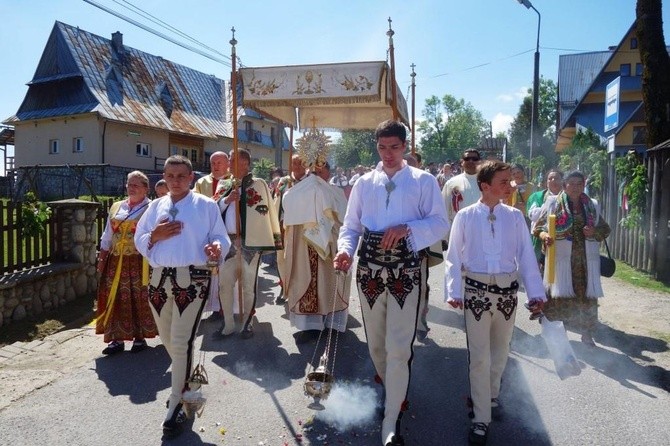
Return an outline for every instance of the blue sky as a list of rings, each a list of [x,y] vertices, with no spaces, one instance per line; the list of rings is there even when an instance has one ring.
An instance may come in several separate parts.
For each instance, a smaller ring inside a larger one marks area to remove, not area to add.
[[[397,80],[405,96],[409,95],[411,64],[416,64],[416,115],[419,120],[427,97],[449,94],[469,102],[493,123],[494,132],[505,129],[517,111],[527,88],[532,84],[533,60],[537,29],[537,14],[513,0],[385,0],[330,1],[312,0],[255,1],[197,0],[94,0],[144,23],[148,22],[124,7],[131,3],[225,55],[230,55],[231,26],[236,28],[237,54],[245,66],[264,66],[378,60],[386,60],[388,16],[393,20]],[[229,78],[230,68],[177,46],[80,0],[0,0],[2,54],[4,65],[0,73],[0,120],[6,119],[18,110],[55,21],[58,20],[108,38],[116,31],[124,33],[124,44],[222,78]],[[540,43],[540,75],[557,81],[558,55],[578,52],[603,50],[618,44],[635,19],[635,0],[531,0],[542,16]],[[663,14],[666,44],[670,42],[669,7],[666,3]],[[153,28],[170,33],[154,24],[149,24]]]

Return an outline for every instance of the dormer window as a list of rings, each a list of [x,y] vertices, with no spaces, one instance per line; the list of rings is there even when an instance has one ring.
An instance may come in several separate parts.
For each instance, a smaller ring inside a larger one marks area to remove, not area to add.
[[[168,86],[164,81],[158,86],[159,102],[168,118],[170,118],[173,111],[174,106],[174,102]]]
[[[112,105],[118,104],[122,104],[123,100],[123,92],[122,75],[119,69],[114,67],[115,66],[110,66],[107,71],[106,75],[106,79],[107,93],[109,98]]]

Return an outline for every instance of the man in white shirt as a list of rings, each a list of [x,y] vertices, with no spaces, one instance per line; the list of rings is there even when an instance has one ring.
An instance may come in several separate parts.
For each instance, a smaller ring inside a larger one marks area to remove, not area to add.
[[[153,268],[149,286],[149,301],[161,340],[171,358],[171,394],[168,401],[168,410],[163,426],[164,437],[173,438],[182,432],[185,419],[182,409],[182,393],[188,390],[198,390],[190,387],[189,379],[193,370],[193,355],[198,323],[209,294],[211,273],[207,262],[216,262],[229,251],[230,243],[217,206],[213,199],[191,192],[190,187],[194,176],[191,163],[186,157],[175,155],[166,159],[163,176],[170,191],[169,196],[152,202],[137,224],[134,240],[138,251],[147,259]]]
[[[408,166],[403,157],[406,147],[406,128],[399,122],[390,120],[380,123],[375,132],[377,148],[381,161],[373,171],[362,176],[353,187],[344,221],[338,240],[338,252],[334,259],[335,269],[346,271],[350,268],[359,239],[363,237],[360,250],[356,276],[369,351],[377,373],[375,379],[383,384],[385,389],[384,416],[381,429],[382,445],[403,445],[400,425],[402,413],[408,406],[407,398],[418,316],[422,291],[427,284],[428,263],[424,249],[445,237],[448,225],[444,204],[435,178],[427,172]]]
[[[341,167],[337,167],[336,171],[336,175],[331,178],[329,182],[330,184],[336,186],[341,189],[345,188],[349,185],[348,180]],[[327,181],[329,179],[323,178]]]
[[[477,171],[481,158],[479,151],[475,149],[467,149],[463,154],[461,159],[462,173],[452,177],[448,180],[442,190],[442,195],[447,209],[447,213],[450,223],[452,223],[456,214],[459,210],[477,202],[482,195],[477,184]]]
[[[528,297],[528,305],[533,313],[539,313],[546,298],[544,288],[523,214],[518,210],[500,202],[512,194],[510,165],[499,161],[486,161],[480,166],[477,178],[482,194],[481,199],[475,204],[460,210],[455,216],[450,236],[446,259],[445,284],[445,299],[453,308],[465,308],[465,324],[469,357],[469,378],[474,417],[469,436],[470,444],[485,444],[493,407],[496,415],[501,409],[498,399],[502,374],[506,365],[516,312],[519,278],[523,279]]]

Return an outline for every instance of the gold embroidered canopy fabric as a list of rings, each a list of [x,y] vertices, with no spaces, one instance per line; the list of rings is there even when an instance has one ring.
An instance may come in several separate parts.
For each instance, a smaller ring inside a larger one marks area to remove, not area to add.
[[[240,69],[240,76],[243,87],[242,105],[259,111],[284,122],[302,128],[313,127],[339,129],[368,129],[375,128],[379,122],[393,117],[392,106],[392,96],[390,86],[390,69],[385,61],[251,68]],[[405,123],[409,124],[406,101],[396,83],[399,119]]]

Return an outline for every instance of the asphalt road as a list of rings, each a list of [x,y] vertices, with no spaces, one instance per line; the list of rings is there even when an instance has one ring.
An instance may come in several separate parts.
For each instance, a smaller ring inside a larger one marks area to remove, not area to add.
[[[178,445],[377,445],[381,443],[375,406],[380,394],[366,346],[357,296],[351,298],[348,331],[339,337],[333,373],[337,384],[321,413],[310,410],[303,389],[306,367],[314,355],[316,343],[296,344],[284,306],[274,305],[274,277],[265,273],[260,278],[255,337],[246,341],[236,336],[218,341],[210,336],[219,323],[202,321],[199,336],[210,384],[203,389],[208,400],[203,415],[193,421],[192,429],[171,442],[162,440],[160,431],[170,384],[169,359],[158,339],[149,341],[151,348],[138,354],[125,353],[107,358],[100,354],[104,344],[91,329],[46,349],[0,365],[0,385],[9,397],[0,407],[0,445],[154,445],[162,443]],[[489,430],[489,445],[615,445],[670,444],[668,371],[658,366],[640,364],[626,355],[626,343],[635,339],[602,324],[596,335],[597,348],[584,347],[571,332],[570,339],[582,367],[582,375],[561,381],[554,371],[537,322],[528,321],[525,309],[518,314],[509,362],[503,380],[504,420],[492,424]],[[431,269],[430,335],[425,343],[416,343],[409,408],[402,422],[407,445],[430,446],[467,444],[468,419],[465,399],[468,393],[465,339],[461,314],[443,304],[442,266]]]

